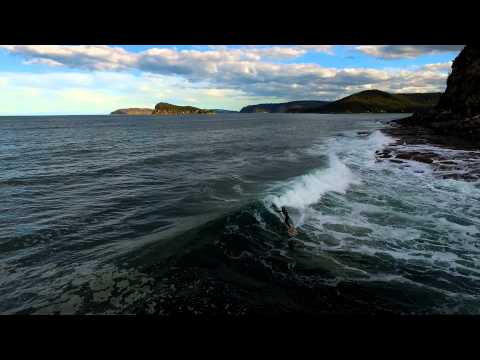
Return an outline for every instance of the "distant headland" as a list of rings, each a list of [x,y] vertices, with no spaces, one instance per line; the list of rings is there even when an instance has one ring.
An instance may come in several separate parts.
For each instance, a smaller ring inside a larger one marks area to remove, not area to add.
[[[348,96],[335,101],[297,101],[275,104],[266,104],[250,105],[242,108],[240,112],[245,113],[267,112],[268,113],[410,113],[427,110],[433,108],[439,101],[441,93],[405,93],[394,94],[378,90],[365,90]]]

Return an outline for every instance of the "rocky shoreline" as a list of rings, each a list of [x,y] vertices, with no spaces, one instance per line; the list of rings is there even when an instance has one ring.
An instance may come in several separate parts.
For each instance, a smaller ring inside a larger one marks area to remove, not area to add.
[[[415,126],[407,127],[399,125],[395,123],[390,123],[381,131],[385,134],[396,139],[395,143],[389,145],[382,150],[376,152],[377,161],[388,161],[406,166],[410,166],[410,161],[414,161],[426,164],[430,164],[435,175],[445,179],[452,179],[468,181],[476,181],[480,180],[480,144],[474,140],[450,135],[443,135],[427,128]]]
[[[376,154],[378,162],[383,160],[408,166],[408,161],[415,161],[431,165],[435,174],[444,178],[459,179],[467,181],[480,181],[480,47],[475,45],[466,45],[452,64],[452,71],[447,80],[447,87],[436,107],[426,112],[416,113],[409,117],[391,121],[382,131],[386,134],[398,140]]]

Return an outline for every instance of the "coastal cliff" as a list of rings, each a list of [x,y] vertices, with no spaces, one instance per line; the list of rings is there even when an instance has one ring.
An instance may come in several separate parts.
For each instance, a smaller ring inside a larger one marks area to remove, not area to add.
[[[454,61],[452,65],[452,70],[447,80],[447,87],[445,91],[442,95],[437,106],[429,112],[423,113],[417,113],[410,117],[397,121],[397,123],[405,127],[421,127],[429,129],[438,134],[465,137],[471,139],[480,139],[480,46],[467,45],[460,53]]]

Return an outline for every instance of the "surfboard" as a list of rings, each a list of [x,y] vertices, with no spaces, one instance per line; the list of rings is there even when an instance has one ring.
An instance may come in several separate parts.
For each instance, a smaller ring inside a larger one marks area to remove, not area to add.
[[[290,236],[296,236],[298,233],[295,227],[293,225],[289,227],[287,231]]]

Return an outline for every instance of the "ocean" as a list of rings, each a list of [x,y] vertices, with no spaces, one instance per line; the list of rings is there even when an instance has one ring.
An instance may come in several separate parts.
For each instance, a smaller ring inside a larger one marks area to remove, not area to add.
[[[0,117],[0,314],[155,314],[167,316],[274,316],[288,313],[312,315],[333,314],[480,314],[480,183],[437,177],[429,165],[408,160],[403,164],[377,160],[374,153],[395,141],[380,130],[390,121],[406,114],[218,114],[214,116],[84,116]],[[286,206],[299,234],[290,238],[280,215],[273,210],[272,206]]]

